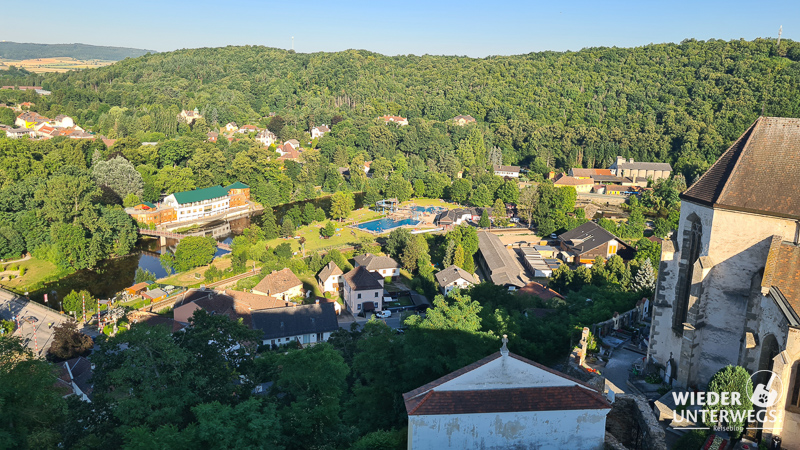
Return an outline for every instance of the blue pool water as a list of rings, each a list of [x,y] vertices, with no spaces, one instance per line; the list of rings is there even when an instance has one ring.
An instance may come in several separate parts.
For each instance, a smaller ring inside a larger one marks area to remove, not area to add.
[[[411,219],[396,220],[387,218],[366,222],[356,225],[357,228],[379,233],[393,229],[398,227],[408,225],[413,226],[417,225],[421,222],[419,221]]]

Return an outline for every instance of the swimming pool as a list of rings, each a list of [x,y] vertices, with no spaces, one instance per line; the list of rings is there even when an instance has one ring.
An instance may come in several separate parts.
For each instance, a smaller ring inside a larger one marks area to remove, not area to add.
[[[420,221],[412,219],[395,220],[388,218],[384,218],[367,222],[356,225],[357,228],[379,233],[403,226],[415,226],[421,223]]]

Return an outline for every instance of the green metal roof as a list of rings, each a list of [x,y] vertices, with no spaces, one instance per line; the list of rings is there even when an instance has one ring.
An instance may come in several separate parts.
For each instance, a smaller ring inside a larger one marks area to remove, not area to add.
[[[184,192],[174,193],[176,201],[180,204],[184,204],[203,201],[216,198],[225,197],[228,195],[228,191],[224,188],[220,186],[213,186],[207,188]]]
[[[155,209],[156,207],[156,205],[152,203],[144,201],[140,203],[152,209]]]
[[[233,189],[247,189],[250,187],[249,186],[239,181],[236,182],[226,187],[225,189],[229,191]]]

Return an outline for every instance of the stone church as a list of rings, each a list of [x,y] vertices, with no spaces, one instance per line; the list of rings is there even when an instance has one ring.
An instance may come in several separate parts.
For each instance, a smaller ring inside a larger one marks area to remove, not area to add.
[[[741,365],[751,373],[766,369],[777,373],[780,398],[771,408],[778,420],[765,426],[764,436],[780,435],[784,448],[800,448],[800,245],[800,119],[761,117],[715,162],[707,172],[683,193],[679,228],[671,240],[664,240],[655,298],[648,356],[655,362],[665,366],[674,386],[681,388],[704,387],[718,370],[727,365]]]

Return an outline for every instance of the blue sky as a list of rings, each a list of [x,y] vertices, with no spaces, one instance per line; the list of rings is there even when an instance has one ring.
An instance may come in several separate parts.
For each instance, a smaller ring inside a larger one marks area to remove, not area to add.
[[[129,47],[166,51],[182,48],[215,47],[230,45],[261,45],[290,49],[292,35],[297,52],[337,51],[352,48],[369,50],[388,55],[407,54],[442,54],[478,57],[527,53],[546,50],[563,51],[598,46],[630,47],[665,42],[679,42],[685,38],[750,39],[758,37],[776,37],[779,26],[784,25],[783,38],[800,40],[800,1],[678,1],[656,2],[650,0],[628,1],[545,1],[368,1],[262,1],[242,0],[235,2],[148,0],[121,2],[83,0],[70,7],[48,0],[37,3],[37,8],[54,13],[38,14],[30,20],[8,20],[0,29],[0,40],[43,43],[80,43]]]

